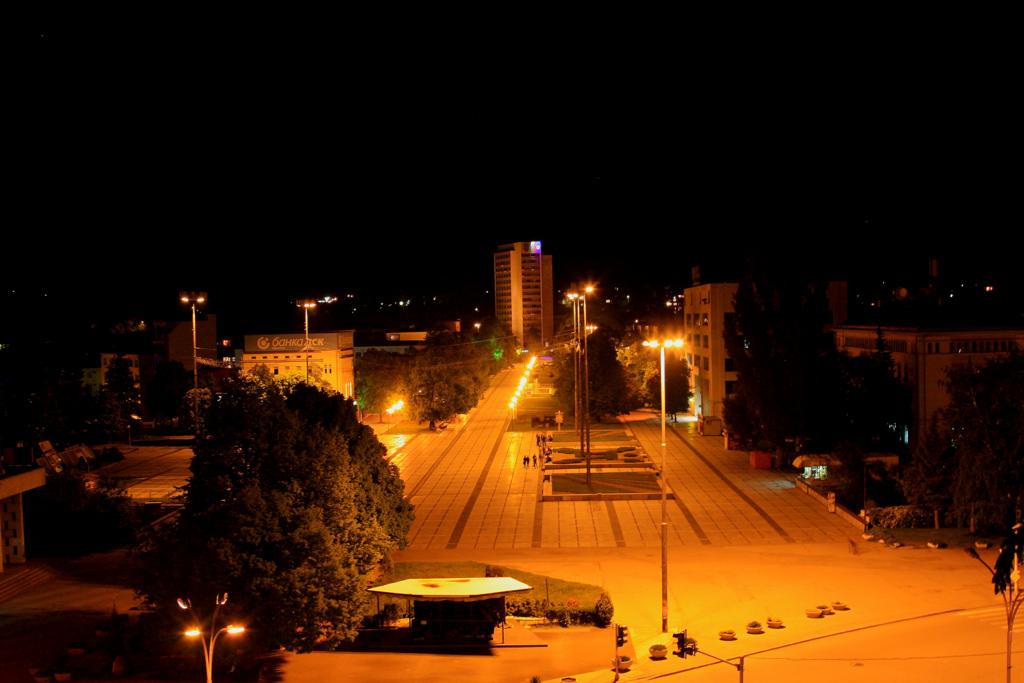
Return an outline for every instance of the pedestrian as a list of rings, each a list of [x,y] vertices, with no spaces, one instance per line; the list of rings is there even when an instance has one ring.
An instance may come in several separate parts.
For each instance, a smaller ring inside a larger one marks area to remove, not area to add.
[[[532,457],[532,464],[535,469],[537,466],[537,456],[535,453]]]
[[[523,459],[523,464],[524,468],[529,466],[528,465],[529,461],[529,456],[524,454]]]

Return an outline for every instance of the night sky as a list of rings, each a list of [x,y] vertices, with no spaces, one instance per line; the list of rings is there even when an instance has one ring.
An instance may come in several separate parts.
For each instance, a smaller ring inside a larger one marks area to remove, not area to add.
[[[22,33],[10,102],[13,109],[10,197],[2,278],[6,291],[46,291],[68,308],[96,307],[117,315],[173,315],[179,289],[204,288],[232,332],[291,321],[294,297],[354,291],[365,300],[434,295],[472,301],[491,288],[490,254],[499,243],[540,239],[555,259],[556,286],[591,278],[605,287],[675,289],[689,284],[690,266],[699,262],[711,276],[734,277],[748,258],[775,259],[853,279],[924,278],[931,254],[969,275],[1009,275],[1017,260],[1007,240],[1020,229],[1019,192],[1019,111],[1005,79],[1010,64],[997,37],[974,44],[909,36],[896,28],[851,37],[823,36],[803,51],[772,44],[767,52],[741,54],[710,36],[664,43],[630,31],[499,28],[477,16],[479,31],[445,30],[445,17],[342,17],[330,22],[267,16],[232,22],[187,17],[41,16]]]

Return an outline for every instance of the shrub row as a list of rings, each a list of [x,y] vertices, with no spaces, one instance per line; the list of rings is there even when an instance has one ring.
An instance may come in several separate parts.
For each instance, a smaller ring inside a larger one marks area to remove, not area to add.
[[[545,617],[549,622],[558,623],[562,626],[568,626],[572,624],[593,624],[600,627],[610,625],[614,612],[614,607],[608,595],[603,593],[591,609],[582,609],[575,600],[570,599],[564,603],[550,604],[547,600],[524,598],[509,598],[506,603],[506,611],[511,616]]]

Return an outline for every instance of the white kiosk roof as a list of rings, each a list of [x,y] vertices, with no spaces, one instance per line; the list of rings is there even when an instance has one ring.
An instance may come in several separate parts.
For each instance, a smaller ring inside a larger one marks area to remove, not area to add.
[[[367,589],[378,594],[426,600],[466,601],[497,597],[507,594],[524,592],[532,589],[532,587],[511,577],[474,577],[470,578],[436,578],[408,579]]]

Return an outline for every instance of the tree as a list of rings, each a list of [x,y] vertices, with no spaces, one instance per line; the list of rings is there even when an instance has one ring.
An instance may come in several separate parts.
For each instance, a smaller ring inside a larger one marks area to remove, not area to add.
[[[253,636],[246,641],[258,649],[279,646],[305,651],[318,644],[331,646],[353,637],[366,607],[367,575],[403,542],[412,518],[411,506],[403,499],[403,486],[397,469],[383,460],[384,450],[368,428],[357,422],[351,401],[305,384],[287,390],[267,376],[253,373],[229,382],[210,408],[205,438],[198,440],[179,520],[151,531],[138,548],[141,569],[137,589],[154,607],[172,610],[179,595],[210,603],[217,592],[228,591],[232,596],[231,608],[246,616]]]
[[[900,481],[904,494],[910,503],[933,511],[934,528],[939,529],[941,525],[942,512],[952,505],[952,485],[956,467],[956,453],[951,443],[947,428],[941,425],[938,414],[932,418],[928,432],[915,450],[912,461],[905,471]]]
[[[1001,595],[1005,610],[1007,627],[1006,646],[1006,682],[1012,683],[1012,654],[1013,630],[1016,617],[1024,600],[1020,585],[1020,566],[1024,559],[1024,524],[1018,523],[1012,527],[1011,533],[1004,541],[994,567],[989,566],[972,547],[965,548],[967,554],[982,563],[991,573],[995,593]]]
[[[127,432],[131,420],[140,418],[142,412],[139,389],[131,370],[131,361],[121,355],[116,355],[107,366],[105,383],[101,391],[101,399],[102,421],[109,435],[119,437]]]
[[[652,377],[657,378],[659,370],[659,358],[642,345],[643,340],[637,339],[627,344],[620,345],[618,349],[618,358],[624,370],[629,393],[635,403],[651,406],[660,406],[660,386],[656,397],[652,397],[650,390],[650,382]]]
[[[26,514],[24,518],[27,537],[31,539],[33,554],[42,556],[51,555],[75,556],[91,552],[104,551],[127,544],[134,538],[134,530],[138,522],[136,509],[120,483],[105,478],[89,481],[77,470],[66,468],[62,472],[47,476],[46,486],[25,493]]]
[[[802,440],[821,448],[830,446],[836,435],[834,407],[839,399],[838,363],[834,340],[825,327],[829,319],[825,283],[770,275],[756,275],[743,279],[737,290],[734,315],[725,319],[725,344],[728,355],[733,359],[738,375],[735,395],[725,398],[724,415],[728,430],[749,444],[760,444],[766,448],[782,449],[788,441]]]
[[[149,384],[146,394],[146,404],[150,414],[155,418],[171,419],[178,416],[182,401],[186,393],[192,388],[193,379],[180,362],[170,361],[158,365],[153,379]]]
[[[954,499],[959,509],[969,511],[972,531],[980,524],[1004,528],[1022,519],[1022,498],[1024,494],[1024,358],[1016,352],[1005,358],[993,360],[980,366],[969,364],[952,367],[948,373],[947,385],[950,393],[950,403],[942,415],[949,426],[957,457],[957,467],[954,479]]]
[[[666,371],[665,394],[665,409],[667,414],[671,414],[674,422],[678,412],[687,412],[693,394],[690,388],[690,367],[681,353],[667,352],[665,358]],[[649,404],[660,408],[661,392],[660,361],[655,368],[655,373],[648,379],[646,387]]]
[[[360,407],[366,413],[376,413],[380,415],[397,400],[405,398],[409,393],[405,385],[405,378],[411,365],[413,356],[406,354],[399,354],[376,349],[371,349],[359,357],[356,366],[356,391]]]
[[[455,414],[467,412],[475,406],[487,385],[488,371],[493,367],[486,346],[465,341],[462,337],[447,332],[429,337],[426,348],[417,353],[409,371],[408,385],[410,394],[410,403],[417,419],[434,421],[446,419]]]
[[[866,451],[899,452],[904,449],[903,434],[909,427],[911,420],[911,398],[910,389],[896,377],[894,363],[879,330],[875,353],[852,356],[842,353],[839,358],[842,398],[842,423],[837,426],[839,437],[856,443]]]
[[[619,360],[616,348],[615,338],[603,327],[590,334],[587,340],[586,360],[589,377],[589,407],[592,418],[599,419],[603,416],[612,416],[627,413],[640,406],[636,396],[632,395],[628,387],[625,370]]]
[[[512,365],[517,358],[515,338],[510,328],[501,324],[497,319],[492,318],[482,322],[480,330],[475,333],[475,341],[481,345],[482,351],[487,354],[492,365],[492,373]]]

